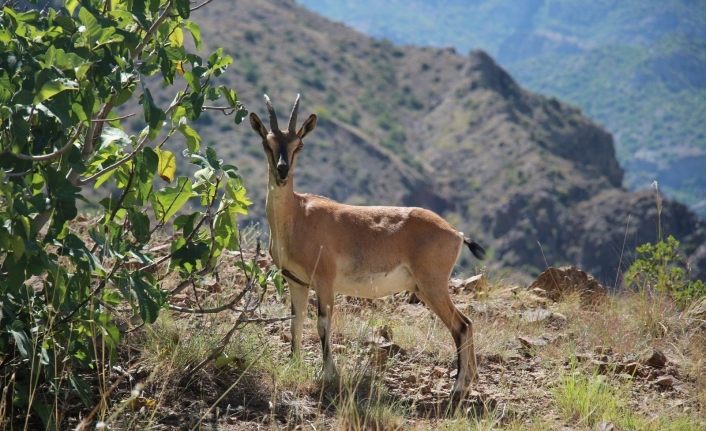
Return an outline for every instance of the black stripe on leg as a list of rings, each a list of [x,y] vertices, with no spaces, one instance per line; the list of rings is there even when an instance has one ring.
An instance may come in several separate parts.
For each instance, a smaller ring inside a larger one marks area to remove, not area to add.
[[[320,339],[322,347],[322,351],[324,359],[327,360],[330,354],[330,347],[328,341],[328,330],[325,329],[323,334],[320,335]],[[322,303],[322,301],[318,301],[317,308],[319,322],[322,319],[327,319],[328,315],[327,311]]]

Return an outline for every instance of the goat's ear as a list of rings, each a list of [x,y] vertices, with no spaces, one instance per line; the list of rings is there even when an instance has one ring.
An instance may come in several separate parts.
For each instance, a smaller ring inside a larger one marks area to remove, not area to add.
[[[258,116],[254,112],[249,115],[249,116],[251,127],[263,138],[261,139],[266,139],[266,137],[268,133],[267,129],[266,129]]]
[[[297,133],[297,135],[301,140],[308,134],[313,131],[316,125],[317,120],[317,116],[315,114],[311,114],[303,124]]]

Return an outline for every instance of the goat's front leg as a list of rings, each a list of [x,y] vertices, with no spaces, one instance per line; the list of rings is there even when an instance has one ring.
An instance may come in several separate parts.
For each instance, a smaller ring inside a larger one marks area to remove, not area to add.
[[[303,324],[307,313],[308,297],[308,287],[295,282],[287,278],[287,281],[290,288],[291,306],[291,310],[293,318],[291,325],[291,345],[292,355],[295,359],[301,357],[302,334]]]
[[[323,356],[323,379],[329,381],[336,380],[338,376],[330,345],[331,323],[333,316],[333,302],[334,297],[332,289],[324,289],[317,290],[318,304],[318,333],[321,341]]]

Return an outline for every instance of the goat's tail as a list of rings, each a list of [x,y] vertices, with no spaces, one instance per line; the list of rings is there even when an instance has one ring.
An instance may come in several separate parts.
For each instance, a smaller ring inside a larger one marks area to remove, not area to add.
[[[485,257],[485,249],[480,245],[464,235],[463,240],[468,247],[474,256],[480,260],[483,260]]]

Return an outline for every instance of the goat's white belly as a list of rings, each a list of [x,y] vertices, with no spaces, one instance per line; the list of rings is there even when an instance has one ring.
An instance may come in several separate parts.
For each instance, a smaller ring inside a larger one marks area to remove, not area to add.
[[[366,298],[377,298],[389,295],[406,290],[411,291],[415,289],[416,283],[408,270],[403,266],[398,266],[392,271],[380,273],[354,274],[345,274],[337,276],[334,282],[334,286],[335,292],[350,296]]]

